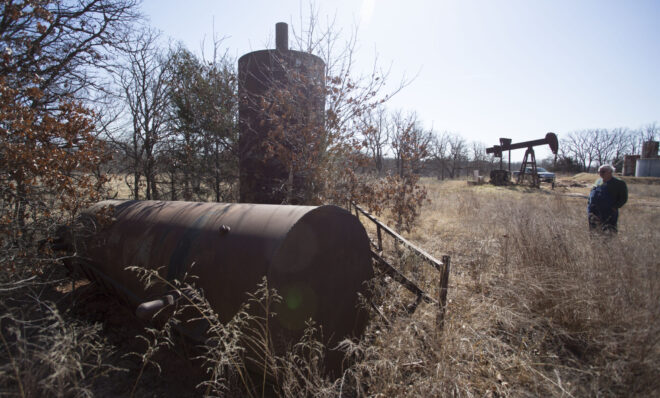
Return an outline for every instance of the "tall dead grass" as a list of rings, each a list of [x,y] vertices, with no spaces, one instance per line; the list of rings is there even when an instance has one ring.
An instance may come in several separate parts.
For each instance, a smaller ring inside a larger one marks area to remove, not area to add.
[[[345,369],[338,379],[328,379],[317,366],[323,351],[310,338],[297,344],[299,352],[315,353],[309,358],[294,354],[277,359],[278,385],[273,392],[280,396],[469,396],[655,396],[660,390],[660,298],[658,266],[658,235],[653,226],[653,208],[632,205],[622,213],[619,236],[590,236],[586,222],[584,199],[563,197],[546,191],[476,187],[452,183],[431,185],[432,200],[424,209],[420,226],[410,237],[438,256],[449,252],[452,256],[449,305],[443,331],[436,328],[437,307],[423,304],[412,316],[405,309],[415,298],[391,280],[377,279],[374,284],[374,302],[381,313],[372,312],[372,321],[361,341],[344,341],[341,346],[346,353]],[[390,244],[389,250],[400,254],[399,268],[435,297],[440,274],[402,249]]]
[[[115,351],[102,336],[100,324],[78,320],[66,311],[61,311],[56,303],[48,298],[47,290],[58,282],[51,277],[36,276],[0,284],[0,396],[37,397],[94,397],[94,382],[108,374],[121,371],[107,360]]]
[[[586,229],[586,201],[537,191],[486,187],[470,188],[453,183],[431,185],[431,203],[424,209],[422,222],[416,234],[425,236],[425,247],[438,255],[447,250],[453,255],[449,310],[443,334],[439,338],[434,334],[432,308],[426,307],[412,317],[399,317],[391,330],[381,332],[370,350],[374,357],[360,366],[380,370],[369,377],[370,393],[385,396],[430,396],[434,395],[473,396],[495,395],[518,396],[655,396],[660,388],[660,286],[658,236],[653,207],[631,206],[622,211],[619,234],[615,236],[590,236]],[[431,288],[439,276],[428,271],[426,284]]]
[[[264,318],[250,318],[248,323],[259,331],[234,339],[218,338],[203,355],[210,380],[199,385],[209,393],[232,396],[244,395],[377,397],[434,396],[656,396],[660,391],[660,286],[657,217],[654,207],[637,204],[645,199],[634,193],[631,202],[622,212],[618,236],[589,235],[584,199],[561,196],[551,192],[521,188],[467,187],[464,182],[427,182],[431,201],[424,206],[418,227],[409,236],[434,255],[451,254],[452,260],[448,309],[442,331],[436,328],[437,307],[423,303],[412,316],[405,309],[415,298],[396,283],[383,277],[374,280],[373,302],[380,312],[372,311],[371,322],[362,340],[341,342],[346,358],[344,371],[334,379],[323,372],[323,348],[316,338],[313,323],[301,341],[293,344],[289,352],[279,357],[272,354]],[[433,296],[437,296],[439,273],[390,241],[385,248],[398,260],[396,265]],[[227,356],[227,352],[244,352],[240,343],[245,340],[264,367],[263,373],[248,375],[244,356]],[[263,286],[250,305],[263,303]],[[216,325],[214,330],[227,330],[228,325]],[[232,329],[235,337],[247,331]],[[266,373],[272,386],[265,385]]]
[[[186,287],[190,306],[211,324],[208,343],[197,354],[208,379],[197,384],[201,394],[221,396],[324,396],[361,397],[450,396],[463,397],[528,396],[657,396],[660,392],[660,257],[657,207],[647,205],[657,197],[655,189],[632,190],[631,200],[621,213],[618,236],[589,235],[586,219],[586,200],[542,190],[466,185],[464,181],[443,183],[426,180],[430,201],[424,206],[418,226],[408,236],[437,258],[446,253],[452,256],[448,306],[443,330],[436,329],[437,306],[422,303],[412,316],[405,309],[415,298],[396,283],[384,277],[374,279],[372,319],[362,340],[341,342],[346,358],[343,373],[331,378],[323,370],[323,352],[314,323],[310,323],[306,334],[283,355],[273,355],[268,330],[269,302],[278,298],[264,283],[246,305],[262,308],[258,315],[242,311],[226,326],[218,322],[204,298]],[[92,380],[103,371],[104,355],[95,329],[87,332],[75,324],[57,323],[57,313],[53,313],[53,335],[43,335],[54,350],[36,350],[33,355],[43,355],[45,359],[23,355],[17,343],[28,340],[15,334],[4,345],[12,348],[1,355],[6,361],[0,368],[0,385],[19,396],[17,381],[24,382],[42,393],[53,395],[93,395]],[[385,248],[398,259],[397,266],[431,295],[437,298],[440,274],[412,254],[388,242]],[[150,348],[169,346],[168,330],[152,329]],[[75,371],[64,374],[48,358],[66,358],[63,369]],[[3,333],[14,329],[6,316],[1,324]],[[146,351],[141,369],[157,358]],[[48,365],[34,371],[39,380],[26,378],[37,364]],[[257,375],[247,361],[262,364]],[[140,370],[132,383],[142,385]],[[83,364],[82,372],[72,364]]]

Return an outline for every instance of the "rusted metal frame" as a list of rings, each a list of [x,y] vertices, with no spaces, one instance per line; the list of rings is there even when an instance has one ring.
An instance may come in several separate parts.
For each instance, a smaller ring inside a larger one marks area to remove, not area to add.
[[[556,135],[553,133],[549,133],[544,137],[546,138],[511,144],[511,139],[508,139],[508,142],[503,142],[501,137],[500,141],[501,145],[496,145],[492,147],[486,149],[486,154],[495,153],[500,153],[505,150],[507,151],[548,144],[550,147],[553,153],[556,153],[558,149],[558,143]]]
[[[372,257],[375,261],[376,267],[399,283],[411,292],[417,296],[416,303],[413,308],[413,312],[419,302],[423,301],[427,303],[437,304],[437,301],[431,297],[413,282],[407,278],[385,260],[377,253],[372,250]]]
[[[423,295],[418,295],[413,303],[407,307],[407,311],[411,314],[413,314],[416,310],[419,305],[423,299]]]
[[[444,255],[441,262],[437,260],[420,248],[408,241],[400,235],[361,208],[355,202],[350,202],[348,206],[352,205],[355,210],[355,214],[358,219],[360,212],[377,226],[377,243],[370,239],[371,244],[379,253],[372,251],[372,257],[376,260],[375,263],[378,268],[416,295],[416,301],[407,308],[409,313],[413,314],[422,300],[428,303],[432,303],[439,306],[436,322],[441,331],[443,326],[446,309],[446,305],[450,267],[450,256]],[[419,287],[386,261],[379,254],[383,251],[381,229],[394,238],[418,253],[435,268],[442,273],[441,275],[438,302],[429,296]]]
[[[422,249],[410,242],[393,230],[378,220],[359,206],[354,201],[351,205],[355,208],[356,216],[360,212],[377,226],[378,236],[378,246],[379,250],[382,250],[382,240],[380,232],[381,229],[391,236],[416,252],[420,255],[435,268],[439,271],[442,271],[443,265],[440,261],[436,259]]]
[[[537,170],[536,160],[534,150],[530,145],[526,150],[517,181],[517,184],[521,184],[524,182],[525,176],[527,174],[531,175],[531,187],[540,187],[540,179]],[[527,173],[526,172],[527,167],[531,167],[531,173]],[[531,158],[528,161],[528,155]]]
[[[383,249],[382,242],[382,238],[381,229],[380,225],[377,224],[377,237],[378,243],[377,248],[381,253]]]
[[[379,247],[378,243],[374,241],[374,240],[369,237],[369,241],[372,248],[376,250],[378,253],[382,253],[382,248]]]

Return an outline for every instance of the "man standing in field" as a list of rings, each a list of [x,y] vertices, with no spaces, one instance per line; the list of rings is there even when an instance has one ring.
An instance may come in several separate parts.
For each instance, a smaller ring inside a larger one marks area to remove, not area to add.
[[[598,170],[600,177],[596,182],[589,195],[588,210],[588,218],[590,230],[617,233],[618,210],[627,202],[628,194],[626,183],[620,179],[613,177],[614,168],[609,164],[600,166]]]

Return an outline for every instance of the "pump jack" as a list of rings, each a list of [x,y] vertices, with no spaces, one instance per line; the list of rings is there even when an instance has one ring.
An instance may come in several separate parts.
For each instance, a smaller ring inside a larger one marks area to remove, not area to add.
[[[509,182],[510,174],[510,151],[516,149],[526,148],[526,150],[519,174],[517,178],[517,184],[524,183],[526,174],[531,177],[531,185],[534,187],[540,187],[540,182],[537,170],[535,154],[532,147],[548,144],[556,158],[558,150],[558,141],[557,137],[553,132],[548,132],[544,139],[535,140],[512,144],[510,139],[504,138],[500,138],[500,144],[486,149],[487,154],[492,154],[496,157],[500,157],[500,170],[493,170],[491,173],[491,182],[495,185],[504,185]],[[509,151],[509,171],[503,170],[502,165],[502,151]],[[526,172],[527,168],[531,168],[531,172]]]

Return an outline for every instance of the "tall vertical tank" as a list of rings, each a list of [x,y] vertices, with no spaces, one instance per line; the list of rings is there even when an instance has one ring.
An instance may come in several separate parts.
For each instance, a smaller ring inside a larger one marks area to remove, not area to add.
[[[642,144],[642,154],[641,159],[637,159],[636,166],[635,177],[660,177],[660,158],[658,155],[659,141],[647,141]]]
[[[647,141],[642,143],[642,153],[641,158],[644,159],[658,158],[659,142],[657,141]]]
[[[645,159],[638,159],[636,163],[636,177],[660,177],[660,158],[649,158]]]
[[[306,130],[312,123],[322,129],[325,101],[325,64],[321,58],[305,52],[288,50],[288,27],[286,23],[276,23],[276,49],[256,51],[244,55],[238,60],[239,80],[238,87],[240,100],[239,109],[239,154],[240,202],[247,203],[278,204],[284,203],[299,204],[300,202],[286,195],[293,185],[305,185],[305,177],[300,173],[293,173],[291,168],[277,157],[273,152],[272,140],[274,133],[280,134],[276,147],[288,138],[300,133],[303,122]],[[277,110],[282,101],[298,104],[295,118],[282,117],[281,107]]]
[[[624,157],[623,174],[625,176],[634,176],[636,171],[636,163],[639,158],[640,160],[640,155],[625,155]]]

